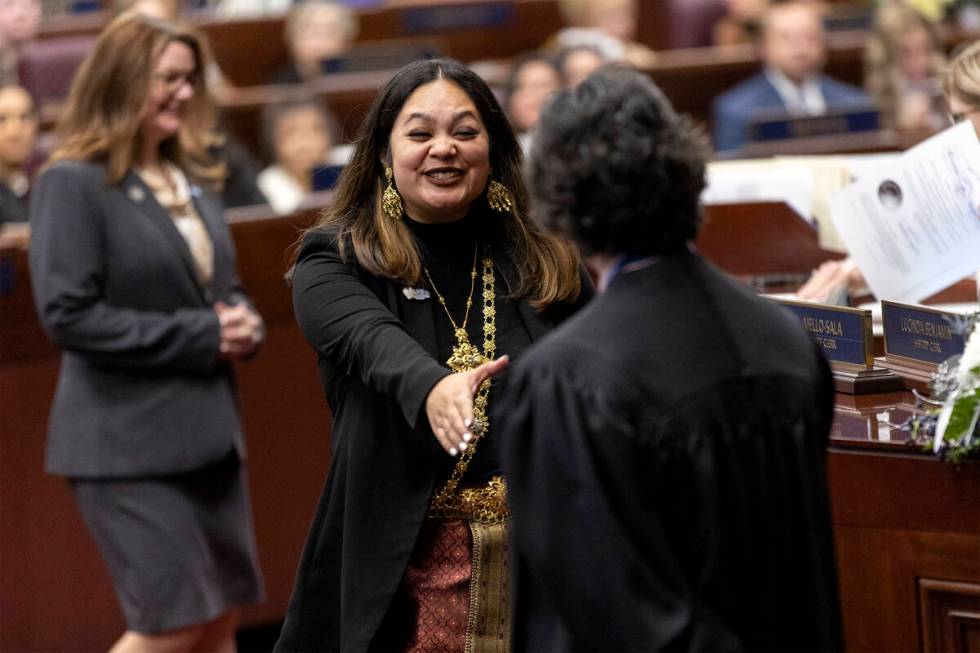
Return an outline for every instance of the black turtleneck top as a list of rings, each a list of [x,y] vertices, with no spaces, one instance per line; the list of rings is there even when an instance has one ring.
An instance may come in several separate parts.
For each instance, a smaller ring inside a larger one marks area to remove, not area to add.
[[[531,343],[531,339],[523,325],[514,302],[509,296],[513,281],[504,277],[499,262],[506,253],[501,245],[500,217],[491,211],[477,211],[456,222],[433,224],[420,223],[406,216],[404,220],[414,235],[435,290],[425,275],[419,285],[429,291],[431,297],[425,301],[430,303],[437,329],[438,359],[444,363],[450,356],[457,343],[452,324],[438,300],[436,289],[445,299],[447,307],[457,325],[462,326],[470,293],[475,250],[477,275],[473,289],[473,303],[465,323],[470,342],[484,352],[483,256],[487,250],[494,260],[496,331],[495,359],[507,353],[513,362]],[[491,421],[489,433],[478,442],[477,450],[463,479],[464,484],[482,481],[501,473],[496,451],[494,425]],[[451,472],[457,459],[447,456],[440,467],[438,485],[442,484]],[[492,407],[497,394],[496,387],[492,387],[488,404]]]

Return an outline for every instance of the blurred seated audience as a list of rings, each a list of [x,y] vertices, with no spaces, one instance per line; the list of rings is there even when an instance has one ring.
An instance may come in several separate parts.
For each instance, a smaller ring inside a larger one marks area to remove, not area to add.
[[[278,214],[286,214],[296,210],[306,196],[315,190],[313,182],[314,170],[326,164],[334,140],[333,120],[321,102],[314,98],[267,105],[263,113],[263,134],[273,162],[258,175],[258,185],[272,207]]]
[[[26,199],[30,188],[30,178],[25,168],[35,147],[39,121],[35,106],[31,97],[24,88],[14,85],[0,86],[0,223],[15,222],[26,222],[28,218]]]
[[[721,46],[747,43],[753,43],[757,41],[761,23],[769,6],[769,0],[724,0],[725,13],[715,24],[712,30],[712,44]]]
[[[110,6],[110,11],[114,16],[132,10],[140,14],[160,19],[173,21],[177,20],[181,12],[181,0],[113,0]]]
[[[759,51],[764,66],[761,72],[716,98],[713,108],[714,126],[714,145],[717,150],[738,149],[747,141],[750,124],[761,115],[782,111],[794,116],[820,116],[832,111],[871,104],[870,98],[860,89],[835,80],[821,73],[826,60],[826,46],[820,8],[811,3],[796,0],[773,5],[766,14],[761,29]]]
[[[610,62],[596,47],[585,45],[579,45],[565,48],[558,53],[555,59],[555,63],[560,75],[562,87],[566,89],[575,88],[595,70]]]
[[[40,28],[42,12],[39,0],[0,0],[0,85],[19,83],[18,69],[18,52],[25,45],[35,39]]]
[[[887,126],[904,130],[938,130],[947,125],[947,108],[942,92],[940,77],[946,65],[936,25],[902,1],[890,0],[876,10],[872,33],[865,50],[865,88],[880,108],[882,123]]]
[[[287,11],[293,3],[293,0],[217,0],[217,13],[224,17],[242,18],[281,14]]]
[[[607,61],[623,61],[641,69],[651,67],[657,58],[655,52],[646,46],[635,41],[639,8],[637,0],[559,0],[559,6],[567,26],[557,34],[549,45],[556,49],[585,45],[596,48]]]
[[[968,119],[980,135],[980,40],[964,49],[956,56],[943,77],[942,87],[949,107],[949,121],[955,124]],[[846,303],[846,298],[867,294],[865,277],[853,259],[849,257],[842,260],[824,263],[816,270],[808,281],[796,293],[800,299],[825,303]],[[980,285],[980,270],[976,278]],[[980,301],[980,287],[978,287],[978,301]]]
[[[221,132],[219,127],[218,134],[219,140],[210,149],[211,154],[226,166],[227,174],[222,187],[222,201],[226,208],[264,204],[268,203],[267,199],[261,191],[258,184],[259,164],[245,146],[231,134]]]
[[[520,137],[529,133],[537,124],[542,106],[548,97],[562,87],[561,75],[552,59],[540,53],[534,52],[517,59],[511,69],[506,83],[503,101],[503,107],[514,131]]]
[[[306,82],[318,78],[329,70],[330,61],[338,59],[349,51],[357,35],[359,28],[357,16],[351,9],[341,3],[330,0],[306,0],[292,6],[285,22],[285,37],[291,60],[287,65],[272,75],[268,81],[272,84],[286,84]]]

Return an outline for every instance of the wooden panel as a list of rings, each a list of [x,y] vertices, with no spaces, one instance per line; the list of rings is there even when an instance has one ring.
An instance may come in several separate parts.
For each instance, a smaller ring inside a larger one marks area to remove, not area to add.
[[[918,582],[921,614],[924,653],[975,653],[980,650],[980,584],[953,582],[924,578],[920,578]]]
[[[871,529],[835,524],[834,530],[844,634],[845,648],[848,653],[913,652],[920,650],[920,638],[917,578],[921,576],[958,579],[962,582],[980,583],[980,572],[977,561],[980,554],[980,540],[977,536],[934,533],[910,530]]]
[[[922,303],[928,304],[970,302],[975,301],[979,298],[978,289],[977,278],[971,277],[962,280],[935,294],[925,299]]]
[[[911,394],[903,392],[857,398],[838,395],[838,409],[828,461],[828,475],[846,650],[850,652],[921,651],[925,635],[921,616],[920,579],[936,579],[975,587],[980,580],[980,460],[956,466],[945,463],[908,445],[900,431],[892,430],[888,440],[873,441],[869,425],[862,417],[888,414],[882,419],[902,421],[898,414],[911,408]],[[975,637],[973,620],[960,618],[960,605],[947,602],[949,619],[934,622],[953,625],[961,638]],[[945,645],[937,650],[954,650]]]
[[[820,249],[816,230],[784,203],[780,202],[717,205],[705,207],[705,220],[696,242],[699,251],[721,268],[734,275],[809,275],[811,271],[827,260],[843,258],[842,254]]]
[[[0,328],[0,365],[13,360],[28,360],[53,357],[56,352],[42,330],[34,309],[27,263],[26,240],[23,245],[0,249],[0,316],[2,316],[2,328]]]
[[[268,337],[257,357],[248,363],[235,364],[248,450],[248,465],[257,543],[266,584],[267,602],[243,609],[243,621],[248,624],[276,623],[282,619],[291,591],[297,563],[330,462],[330,415],[317,375],[316,356],[299,332],[292,310],[291,291],[285,279],[293,246],[320,209],[309,208],[285,217],[271,217],[266,208],[257,210],[229,210],[228,217],[238,254],[238,275],[266,321]]]
[[[65,479],[46,475],[42,470],[47,416],[57,377],[58,358],[17,357],[21,359],[0,364],[0,542],[0,651],[105,651],[125,627],[105,567],[75,507],[71,492]]]
[[[834,519],[836,524],[889,529],[904,529],[967,534],[980,537],[980,463],[970,463],[958,466],[948,464],[905,445],[897,444],[892,447],[904,452],[900,453],[873,452],[832,448],[828,471],[835,508]],[[975,561],[980,572],[980,554]]]

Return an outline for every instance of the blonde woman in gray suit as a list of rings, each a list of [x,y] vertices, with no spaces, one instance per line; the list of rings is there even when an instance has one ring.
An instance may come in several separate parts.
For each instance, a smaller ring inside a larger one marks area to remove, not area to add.
[[[209,65],[204,44],[194,33],[156,19],[126,13],[107,26],[75,79],[60,125],[62,143],[32,194],[31,272],[38,314],[48,334],[63,351],[60,376],[50,415],[46,459],[46,471],[69,478],[81,513],[106,562],[129,627],[112,651],[233,651],[237,606],[263,598],[244,472],[244,448],[230,361],[252,357],[264,338],[263,322],[237,283],[232,242],[222,216],[222,206],[209,190],[220,184],[224,168],[208,156],[214,120],[202,71]]]

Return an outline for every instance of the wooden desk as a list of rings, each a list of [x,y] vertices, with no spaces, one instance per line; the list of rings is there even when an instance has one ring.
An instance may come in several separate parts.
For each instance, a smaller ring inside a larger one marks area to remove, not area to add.
[[[911,414],[914,404],[912,394],[903,392],[878,395],[839,395],[828,461],[829,480],[846,648],[849,653],[880,651],[966,652],[980,650],[980,460],[953,467],[907,444],[907,435],[886,423],[900,423]]]
[[[773,292],[767,285],[799,287],[822,262],[844,258],[842,253],[821,249],[816,229],[783,202],[756,202],[752,203],[724,204],[704,207],[705,219],[696,242],[697,248],[705,257],[730,274],[743,279],[758,290]]]

